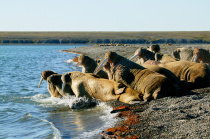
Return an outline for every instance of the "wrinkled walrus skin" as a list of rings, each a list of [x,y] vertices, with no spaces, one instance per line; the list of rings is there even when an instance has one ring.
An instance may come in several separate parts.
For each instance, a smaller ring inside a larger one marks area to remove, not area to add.
[[[47,86],[49,92],[51,96],[58,98],[62,97],[62,96],[56,88],[56,87],[48,83]],[[42,72],[41,75],[41,79],[39,83],[39,87],[40,87],[43,80],[47,80],[48,77],[52,75],[57,74],[57,73],[50,70],[46,70]]]
[[[192,62],[186,61],[175,61],[177,62],[172,62],[158,65],[161,66],[167,69],[168,69],[172,72],[182,81],[186,81],[187,84],[186,85],[189,90],[202,88],[206,87],[210,87],[210,69],[207,65],[199,63]]]
[[[97,66],[97,62],[93,59],[88,56],[82,54],[82,56],[81,54],[78,58],[78,64],[81,64],[83,66],[82,71],[84,73],[93,73],[95,69]],[[102,70],[96,75],[98,75],[102,78],[108,79],[108,77],[107,73]]]
[[[63,91],[62,88],[62,82],[61,78],[62,74],[54,74],[50,76],[47,78],[48,85],[49,83],[51,87],[52,86],[55,86],[59,93],[60,94],[65,98],[66,97],[68,98],[70,96],[75,96],[72,90],[70,85],[68,84],[65,85]]]
[[[113,80],[135,90],[140,93],[144,95],[143,98],[146,101],[151,99],[155,99],[160,98],[166,96],[175,95],[177,94],[176,89],[173,85],[173,84],[167,77],[156,72],[151,71],[131,61],[126,58],[121,56],[114,52],[109,51],[105,54],[105,58],[101,63],[104,63],[104,61],[108,61],[109,62],[111,66],[111,70],[113,73]],[[100,69],[101,65],[100,63],[98,69]]]
[[[172,72],[169,70],[165,68],[155,65],[148,65],[144,66],[144,67],[150,70],[161,74],[165,76],[170,80],[171,80],[173,84],[176,88],[176,89],[184,92],[185,91],[184,88],[181,83],[177,76]]]
[[[129,103],[132,101],[141,100],[141,95],[136,91],[130,88],[125,87],[121,87],[120,84],[117,83],[113,81],[111,81],[107,79],[100,78],[96,75],[88,73],[83,73],[76,71],[72,72],[70,72],[62,75],[62,81],[66,84],[70,84],[73,91],[76,96],[77,97],[81,97],[85,96],[90,99],[93,97],[102,101],[117,100],[121,101],[125,103]]]

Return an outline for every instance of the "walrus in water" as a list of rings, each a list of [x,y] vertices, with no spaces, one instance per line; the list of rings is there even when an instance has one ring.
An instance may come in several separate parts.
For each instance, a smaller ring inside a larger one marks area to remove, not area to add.
[[[51,88],[51,86],[53,86],[57,87],[56,88],[62,96],[68,98],[70,96],[75,96],[74,92],[72,90],[70,85],[69,84],[65,84],[65,86],[64,86],[62,91],[62,82],[61,78],[62,74],[53,74],[51,75],[47,78],[48,85],[49,83]]]
[[[51,96],[58,98],[62,97],[62,96],[56,88],[56,87],[48,83],[47,86],[49,92]],[[40,88],[41,84],[43,80],[47,80],[48,77],[54,74],[58,74],[57,73],[50,70],[46,70],[41,73],[41,77],[38,88]]]
[[[93,73],[95,69],[97,66],[97,62],[93,59],[88,56],[82,54],[78,57],[78,61],[77,59],[78,63],[77,62],[76,67],[77,65],[81,65],[83,66],[82,68],[82,72],[85,73]],[[108,79],[108,77],[107,73],[102,70],[96,74],[98,75],[102,78]]]
[[[124,57],[119,55],[115,52],[110,51],[105,54],[105,58],[104,59],[101,63],[96,69],[94,73],[97,73],[102,67],[103,69],[103,64],[108,61],[110,64],[113,77],[112,76],[113,80],[126,86],[133,89],[142,94],[143,94],[143,98],[145,101],[159,98],[172,95],[177,95],[178,92],[173,84],[173,82],[163,75],[145,68],[140,65],[133,62]]]
[[[101,78],[98,76],[94,74],[88,73],[83,73],[76,71],[72,72],[69,72],[62,75],[61,79],[63,82],[63,84],[67,84],[71,85],[71,87],[76,97],[82,97],[84,96],[90,99],[93,97],[102,101],[118,100],[124,102],[124,103],[128,103],[130,104],[139,100],[141,100],[142,97],[141,94],[134,90],[130,88],[123,86],[120,85],[120,84],[110,80]]]

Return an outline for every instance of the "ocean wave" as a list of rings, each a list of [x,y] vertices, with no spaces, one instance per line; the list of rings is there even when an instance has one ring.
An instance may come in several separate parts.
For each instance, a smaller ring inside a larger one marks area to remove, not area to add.
[[[43,121],[49,123],[54,131],[53,133],[54,137],[54,139],[61,139],[61,134],[59,130],[57,129],[53,123],[48,121],[49,120],[40,119]]]
[[[57,112],[61,110],[61,111],[65,110],[62,108],[74,109],[78,109],[78,110],[82,109],[86,109],[83,111],[89,111],[92,113],[97,113],[98,117],[99,116],[97,119],[93,119],[93,117],[88,117],[90,118],[89,121],[93,121],[97,123],[92,123],[97,126],[98,126],[97,121],[98,119],[102,125],[99,126],[99,127],[91,129],[91,131],[89,130],[88,129],[81,133],[76,137],[74,136],[73,138],[77,139],[84,138],[95,138],[104,130],[112,126],[118,121],[115,117],[117,113],[111,114],[110,112],[112,109],[112,107],[107,105],[106,102],[102,102],[99,100],[94,99],[90,100],[85,97],[76,98],[75,96],[69,96],[65,98],[58,98],[50,97],[46,95],[42,94],[38,94],[34,96],[31,99],[39,103],[43,107],[50,107],[59,108]],[[62,136],[60,132],[64,133],[62,132],[64,131],[59,131],[54,124],[48,121],[45,122],[47,122],[51,125],[54,131],[54,138],[59,138]],[[83,116],[79,118],[81,118],[79,121],[83,119],[84,120],[89,116],[91,115],[86,115],[87,117]],[[76,110],[76,113],[81,111],[78,111]],[[99,111],[102,114],[98,114]],[[93,107],[91,107],[95,105],[97,106]],[[91,125],[86,125],[87,127]]]
[[[67,106],[72,109],[79,109],[88,108],[94,106],[98,104],[98,100],[94,99],[90,99],[92,100],[85,98],[87,97],[81,97],[77,98],[74,96],[68,96],[64,98],[60,98],[50,97],[46,95],[42,94],[38,94],[32,97],[33,102],[34,101],[39,102],[41,106],[46,107],[61,107],[65,106],[65,107]]]
[[[103,109],[103,112],[106,114],[99,117],[103,122],[104,123],[101,127],[96,129],[92,131],[84,132],[77,137],[74,137],[74,139],[87,138],[97,138],[102,131],[114,125],[114,124],[119,120],[114,117],[118,114],[117,113],[113,114],[110,113],[110,112],[112,109],[113,108],[105,104],[107,103],[104,102],[100,102],[97,107],[99,108],[97,109]]]
[[[13,133],[9,135],[12,137],[13,136],[25,137],[27,136],[29,138],[48,138],[61,139],[61,134],[59,130],[55,127],[53,123],[47,120],[43,119],[43,117],[35,114],[36,115],[34,115],[30,113],[26,113],[21,116],[20,114],[16,114],[20,118],[15,118],[15,120],[11,123],[9,123],[13,125],[14,126],[10,127],[10,130],[16,130],[16,132],[11,132]],[[24,130],[24,133],[21,132],[21,130]],[[4,131],[6,133],[10,131]],[[21,127],[19,126],[20,124],[21,126]],[[34,130],[31,130],[32,129]]]

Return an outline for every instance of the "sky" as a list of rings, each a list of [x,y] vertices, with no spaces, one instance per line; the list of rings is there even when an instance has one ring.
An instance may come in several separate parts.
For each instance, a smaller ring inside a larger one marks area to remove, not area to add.
[[[0,31],[210,31],[210,0],[0,0]]]

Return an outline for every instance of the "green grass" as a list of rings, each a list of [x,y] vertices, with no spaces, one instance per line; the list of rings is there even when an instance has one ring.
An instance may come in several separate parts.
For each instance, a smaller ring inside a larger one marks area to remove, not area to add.
[[[112,40],[123,40],[121,39],[131,40],[144,39],[149,41],[153,41],[163,39],[177,39],[198,40],[204,40],[208,42],[210,42],[210,31],[185,31],[165,32],[160,31],[158,32],[0,32],[0,42],[2,42],[2,40],[31,40],[35,42],[38,40],[48,40],[52,39],[63,40],[69,40],[74,39],[81,40],[88,40],[90,43],[92,39],[93,40],[101,39],[103,40],[107,39]]]

